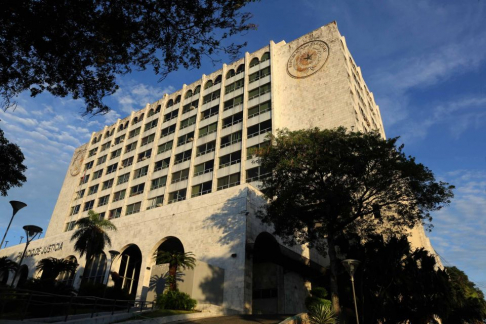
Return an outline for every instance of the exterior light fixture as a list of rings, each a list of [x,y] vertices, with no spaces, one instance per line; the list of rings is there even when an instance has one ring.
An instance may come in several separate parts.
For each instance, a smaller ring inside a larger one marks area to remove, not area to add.
[[[23,228],[26,233],[26,244],[20,260],[18,264],[18,267],[13,278],[11,285],[12,288],[14,284],[19,271],[26,252],[28,247],[31,242],[35,237],[35,236],[40,235],[43,231],[44,230],[40,227],[35,225],[25,225]]]
[[[358,312],[356,298],[354,283],[354,274],[357,268],[360,263],[360,261],[352,259],[347,259],[342,261],[342,263],[344,267],[350,276],[351,278],[353,294],[356,317],[356,320],[357,324],[359,324]]]
[[[24,203],[19,201],[10,201],[11,207],[12,205],[13,212],[12,216],[5,233],[1,243],[0,244],[0,250],[2,247],[14,217],[19,210],[27,206],[28,205]]]

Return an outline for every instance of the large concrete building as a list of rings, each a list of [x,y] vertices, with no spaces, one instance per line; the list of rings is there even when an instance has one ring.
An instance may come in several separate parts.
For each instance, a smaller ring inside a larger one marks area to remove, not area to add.
[[[360,70],[348,50],[345,39],[333,22],[293,41],[275,43],[270,41],[269,45],[230,64],[223,64],[222,68],[172,93],[93,134],[89,142],[79,147],[75,151],[44,238],[33,242],[29,247],[19,282],[36,275],[34,266],[42,257],[75,258],[80,266],[74,278],[63,278],[79,286],[82,273],[89,281],[100,282],[108,279],[110,256],[108,252],[98,257],[90,268],[83,269],[85,260],[76,253],[70,240],[76,220],[87,216],[89,210],[94,210],[113,222],[119,230],[110,233],[112,248],[122,255],[114,261],[112,269],[121,276],[120,286],[137,298],[152,299],[162,286],[157,283],[167,269],[162,265],[157,265],[153,255],[160,251],[192,251],[197,259],[197,268],[186,273],[180,289],[189,293],[202,304],[208,304],[248,313],[295,313],[303,310],[303,302],[312,281],[321,276],[326,260],[305,246],[285,247],[254,215],[263,202],[259,190],[260,178],[265,172],[254,161],[251,150],[268,143],[267,133],[284,128],[292,130],[312,127],[333,128],[339,126],[362,131],[377,130],[385,137],[380,110],[365,83]],[[25,247],[21,244],[0,251],[1,256],[18,257]],[[427,245],[425,236],[420,234],[418,245]]]

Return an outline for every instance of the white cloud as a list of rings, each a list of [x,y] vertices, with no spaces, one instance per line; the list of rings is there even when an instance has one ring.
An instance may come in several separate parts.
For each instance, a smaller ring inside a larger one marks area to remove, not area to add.
[[[139,83],[132,80],[130,81],[120,81],[120,88],[113,96],[117,103],[120,107],[122,111],[126,113],[130,113],[135,110],[138,110],[144,107],[148,103],[150,103],[162,98],[165,93],[170,93],[176,90],[174,87],[170,86],[163,88],[154,87],[143,83]]]

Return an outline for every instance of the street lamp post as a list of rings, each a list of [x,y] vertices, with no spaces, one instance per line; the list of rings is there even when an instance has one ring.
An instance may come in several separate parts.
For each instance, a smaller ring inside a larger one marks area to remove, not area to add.
[[[13,214],[7,228],[2,240],[2,241],[0,244],[0,250],[2,247],[4,242],[14,217],[17,212],[21,209],[27,206],[25,203],[18,201],[10,201],[13,211]]]
[[[35,237],[38,233],[40,235],[43,231],[41,227],[33,225],[26,225],[22,228],[25,230],[26,234],[26,245],[24,249],[23,253],[19,262],[18,267],[13,278],[11,285],[12,288],[13,286],[16,278],[20,269],[23,260],[25,256],[25,254],[30,243]]]
[[[356,316],[356,320],[357,324],[359,324],[358,312],[356,298],[354,283],[354,274],[360,262],[360,261],[352,259],[347,259],[342,261],[342,263],[346,270],[349,274],[351,278],[354,303]]]
[[[107,285],[109,281],[109,274],[110,276],[112,266],[115,258],[120,255],[120,252],[115,250],[109,250],[109,252],[111,259],[109,270],[107,278],[104,289],[103,298],[105,297],[105,296]]]

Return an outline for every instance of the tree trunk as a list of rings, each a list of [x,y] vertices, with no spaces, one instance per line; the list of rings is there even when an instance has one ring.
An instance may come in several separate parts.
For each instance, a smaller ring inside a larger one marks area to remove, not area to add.
[[[328,245],[328,253],[330,261],[331,283],[330,281],[331,293],[331,299],[334,311],[339,316],[341,311],[340,306],[338,290],[338,283],[337,279],[338,273],[338,260],[336,254],[335,244],[333,239],[329,237],[327,241]]]
[[[169,276],[171,281],[170,284],[169,289],[172,291],[176,291],[177,289],[176,275],[177,273],[177,264],[169,264]]]

